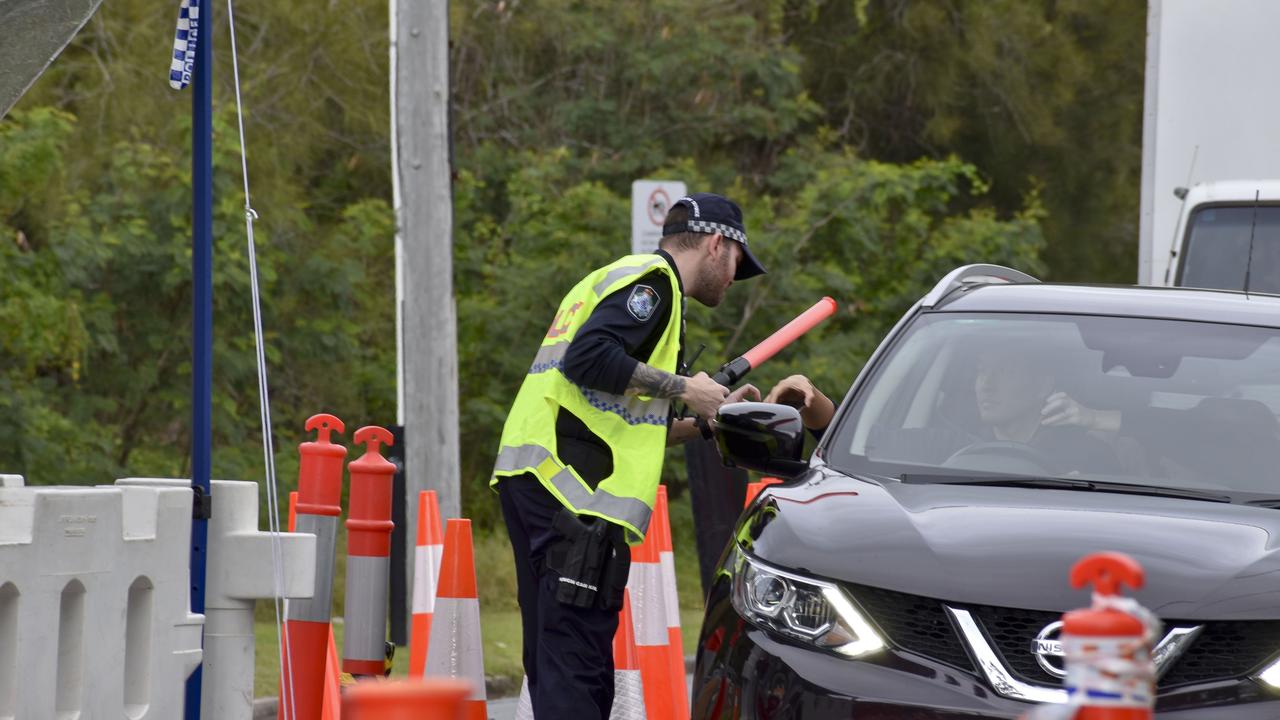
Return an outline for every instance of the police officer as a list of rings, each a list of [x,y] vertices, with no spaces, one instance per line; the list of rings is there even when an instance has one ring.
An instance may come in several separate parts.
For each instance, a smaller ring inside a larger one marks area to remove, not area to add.
[[[679,374],[686,295],[711,308],[719,305],[731,283],[766,272],[749,249],[740,206],[717,194],[697,193],[677,200],[666,217],[657,253],[626,256],[585,276],[562,300],[507,417],[491,482],[498,490],[515,557],[523,630],[523,662],[536,718],[608,719],[614,695],[612,646],[630,562],[629,544],[642,542],[654,502],[666,446],[697,436],[694,419],[673,419],[672,404],[680,401],[701,418],[712,418],[722,403],[760,395],[748,384],[730,394],[702,371],[689,378]]]

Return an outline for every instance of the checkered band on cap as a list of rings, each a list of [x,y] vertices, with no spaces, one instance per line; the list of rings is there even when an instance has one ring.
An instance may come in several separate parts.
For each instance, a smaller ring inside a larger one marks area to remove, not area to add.
[[[747,243],[747,237],[745,232],[721,223],[698,220],[690,220],[687,224],[687,231],[701,233],[711,233],[720,232],[726,237],[746,245]]]

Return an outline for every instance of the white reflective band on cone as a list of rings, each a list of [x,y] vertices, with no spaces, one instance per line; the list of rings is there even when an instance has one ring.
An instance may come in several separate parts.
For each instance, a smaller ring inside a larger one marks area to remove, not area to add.
[[[287,619],[327,623],[331,620],[333,583],[333,569],[339,520],[337,516],[318,515],[299,513],[296,520],[296,532],[316,535],[316,566],[314,594],[309,598],[290,600],[287,606]]]
[[[415,550],[414,588],[412,603],[412,613],[417,614],[433,613],[438,586],[438,579],[442,561],[443,547],[442,543],[433,545],[417,546]]]
[[[678,594],[676,584],[676,578],[673,551],[661,551],[660,556],[662,575],[662,587],[664,592],[667,628],[680,628],[680,618]]]
[[[637,670],[616,670],[614,674],[615,694],[609,720],[646,720],[641,672]],[[527,677],[522,680],[521,690],[513,720],[535,720]]]
[[[522,686],[514,718],[514,720],[534,720],[534,716],[532,706],[527,676],[522,680]]]
[[[432,623],[425,673],[427,677],[454,677],[469,681],[474,689],[469,700],[487,700],[486,694],[478,600],[467,598],[437,598]]]
[[[609,720],[646,720],[646,715],[641,674],[640,670],[616,670],[614,674],[615,678],[615,696]]]
[[[669,640],[666,612],[667,600],[661,586],[662,570],[660,563],[639,563],[633,562],[627,588],[630,593],[636,646],[666,646]]]
[[[385,657],[389,578],[389,557],[348,556],[344,620],[343,659],[383,662]]]

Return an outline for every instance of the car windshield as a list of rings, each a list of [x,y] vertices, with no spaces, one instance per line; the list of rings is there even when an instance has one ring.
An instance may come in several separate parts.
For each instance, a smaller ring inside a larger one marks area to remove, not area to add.
[[[850,472],[896,477],[925,473],[1087,478],[1116,482],[1274,497],[1280,495],[1280,329],[1141,318],[1057,315],[929,313],[919,316],[878,366],[842,421],[827,455],[830,464]]]

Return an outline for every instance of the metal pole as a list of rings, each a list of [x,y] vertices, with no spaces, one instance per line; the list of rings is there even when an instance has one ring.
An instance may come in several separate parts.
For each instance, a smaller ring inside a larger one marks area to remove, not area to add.
[[[207,528],[207,514],[202,512],[202,499],[209,497],[211,465],[212,306],[212,27],[212,2],[200,2],[197,55],[192,77],[193,99],[192,175],[193,211],[192,279],[193,283],[192,432],[191,460],[192,484],[196,499],[196,514],[192,524],[190,567],[190,601],[192,613],[203,613],[205,609],[205,588]],[[198,666],[186,683],[185,720],[200,720],[202,672]]]

